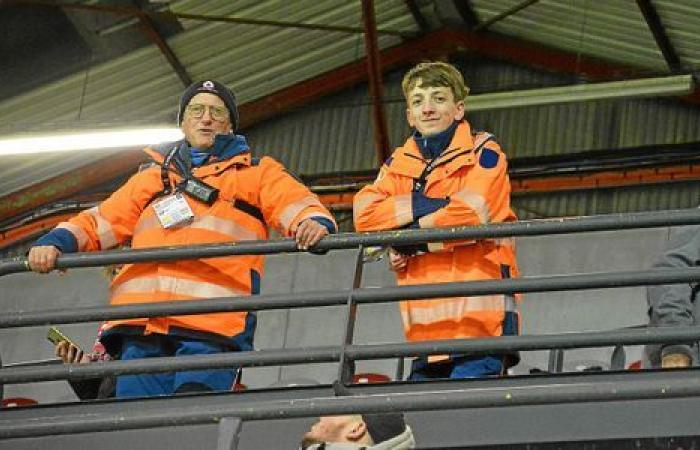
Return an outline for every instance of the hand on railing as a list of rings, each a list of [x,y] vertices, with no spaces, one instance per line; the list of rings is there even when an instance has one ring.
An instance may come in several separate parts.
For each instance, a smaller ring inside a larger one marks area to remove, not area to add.
[[[40,273],[47,273],[52,271],[55,267],[56,260],[62,253],[54,246],[50,245],[48,246],[40,246],[32,247],[29,252],[27,262],[32,271]]]
[[[391,247],[389,250],[389,265],[391,270],[398,273],[403,271],[406,269],[408,260],[409,257],[405,255],[398,252]]]
[[[325,236],[329,234],[329,232],[327,228],[316,221],[312,219],[306,219],[300,223],[296,230],[292,233],[297,245],[300,250],[307,250],[316,244]]]

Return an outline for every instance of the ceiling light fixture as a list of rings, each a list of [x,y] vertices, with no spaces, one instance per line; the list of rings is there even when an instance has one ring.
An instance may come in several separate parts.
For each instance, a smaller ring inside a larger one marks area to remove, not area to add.
[[[5,156],[10,155],[29,154],[55,152],[137,147],[182,139],[183,135],[179,128],[167,127],[152,128],[112,130],[98,131],[85,133],[57,134],[40,136],[12,137],[5,139],[0,139],[0,155]]]
[[[555,87],[485,94],[470,96],[466,98],[467,111],[471,112],[509,108],[546,105],[599,100],[680,95],[691,94],[694,90],[694,80],[692,75],[671,76],[598,83],[594,83]]]

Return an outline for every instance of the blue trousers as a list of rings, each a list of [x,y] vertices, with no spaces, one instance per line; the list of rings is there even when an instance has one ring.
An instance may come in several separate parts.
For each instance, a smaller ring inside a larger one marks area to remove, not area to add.
[[[127,375],[118,376],[116,382],[116,398],[124,398],[143,397],[174,394],[180,392],[188,392],[219,391],[230,390],[238,373],[239,367],[230,369],[212,369],[191,371]],[[124,336],[122,345],[121,360],[132,360],[156,357],[212,354],[230,351],[229,349],[219,344],[205,341],[155,334],[146,336]]]
[[[410,374],[408,380],[414,381],[419,380],[442,379],[449,379],[478,378],[502,375],[503,371],[503,357],[486,356],[488,357],[455,357],[443,362],[435,363],[429,363],[423,358],[419,358],[413,361]]]

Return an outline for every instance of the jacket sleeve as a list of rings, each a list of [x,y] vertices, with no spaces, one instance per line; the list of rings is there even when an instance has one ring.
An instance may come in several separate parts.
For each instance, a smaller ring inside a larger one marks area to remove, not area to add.
[[[467,179],[462,189],[449,196],[449,204],[435,212],[422,217],[418,221],[419,228],[441,228],[461,226],[475,226],[508,221],[516,219],[511,209],[510,202],[511,187],[507,171],[507,159],[496,142],[491,141],[477,154],[477,160],[469,172],[465,175]],[[428,245],[429,251],[448,251],[459,245],[469,245],[475,241],[453,241]]]
[[[269,157],[263,157],[260,163],[260,202],[263,215],[268,223],[285,236],[291,236],[301,222],[309,218],[316,219],[322,224],[327,221],[331,223],[337,231],[337,225],[332,215],[322,204],[317,196],[287,171],[280,163]]]
[[[651,286],[647,288],[647,299],[649,310],[650,324],[654,326],[690,326],[695,323],[694,312],[694,302],[698,287],[697,283]],[[653,264],[653,268],[681,268],[696,267],[700,265],[700,226],[682,228],[669,243],[668,250]],[[686,354],[692,358],[692,354],[690,344],[674,344],[662,346],[661,354],[680,353]]]
[[[67,231],[74,237],[77,244],[72,250],[81,252],[105,250],[115,247],[130,239],[136,224],[145,206],[151,198],[153,193],[160,190],[161,182],[156,170],[152,169],[136,174],[108,198],[98,205],[80,213],[66,222],[62,222],[46,236],[38,241],[37,246],[53,234],[63,234]]]
[[[414,219],[412,203],[412,195],[410,191],[399,194],[400,190],[398,188],[399,181],[395,175],[389,172],[388,167],[383,165],[374,183],[364,187],[354,196],[353,207],[354,223],[357,231],[374,231],[396,229],[412,223]]]

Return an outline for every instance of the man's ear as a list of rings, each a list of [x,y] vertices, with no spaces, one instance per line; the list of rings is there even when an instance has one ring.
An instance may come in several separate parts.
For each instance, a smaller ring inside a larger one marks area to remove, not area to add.
[[[348,439],[352,441],[358,441],[364,437],[367,433],[367,427],[363,420],[358,420],[354,425],[348,433]]]
[[[455,120],[457,121],[461,121],[464,117],[465,116],[466,106],[464,101],[458,101],[456,104],[456,109]]]

